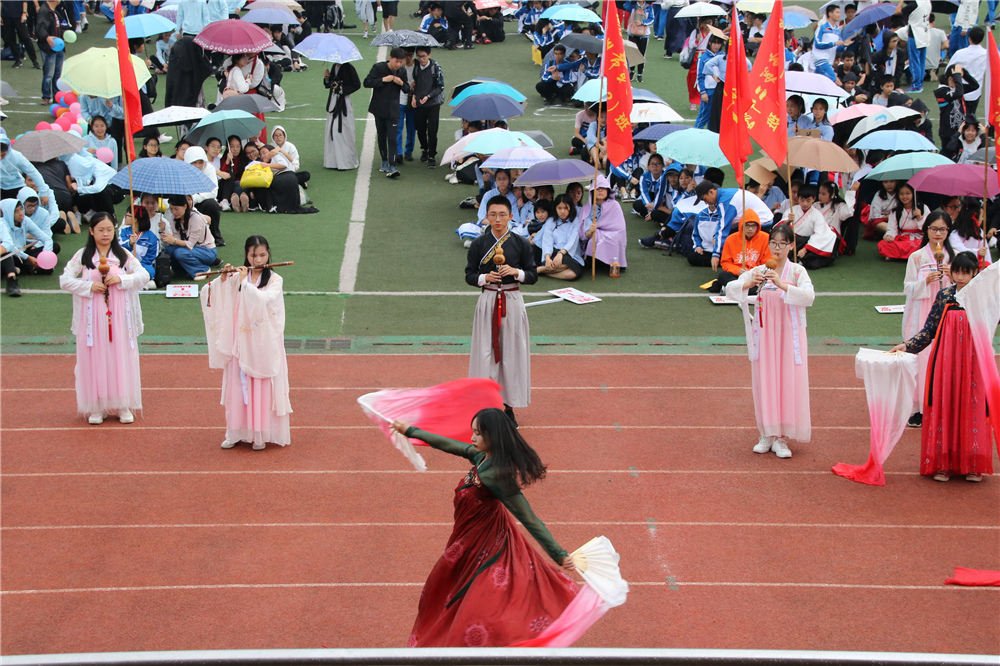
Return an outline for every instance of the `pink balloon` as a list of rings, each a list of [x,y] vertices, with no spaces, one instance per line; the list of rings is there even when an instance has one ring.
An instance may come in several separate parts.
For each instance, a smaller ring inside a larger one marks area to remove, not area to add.
[[[45,250],[41,252],[36,258],[38,267],[44,270],[49,270],[55,267],[58,261],[57,255],[54,252]]]
[[[55,123],[58,127],[64,131],[68,131],[72,123],[71,123],[69,119],[64,117],[60,117]]]
[[[36,130],[46,130],[51,129],[50,123],[43,121],[39,122],[36,126]]]
[[[75,102],[69,105],[69,107],[71,112],[75,114],[79,114],[81,111],[81,106],[79,102]]]
[[[63,100],[67,93],[63,91],[61,91],[56,93],[54,97],[54,101],[58,104],[62,104]]]
[[[48,129],[56,131],[64,131],[64,128],[60,125],[58,123],[54,122],[49,125]]]
[[[85,135],[87,130],[86,131],[86,126],[82,124],[78,124],[76,127],[80,133],[81,137]]]
[[[107,147],[101,147],[97,149],[96,154],[97,159],[109,165],[114,158],[114,155],[111,149]]]
[[[76,94],[72,92],[66,92],[63,98],[63,102],[68,105],[72,105],[74,103],[79,102]]]

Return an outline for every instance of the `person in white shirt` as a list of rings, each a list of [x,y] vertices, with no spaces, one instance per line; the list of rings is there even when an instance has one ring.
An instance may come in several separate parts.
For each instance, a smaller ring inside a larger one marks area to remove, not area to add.
[[[948,43],[948,55],[950,59],[959,50],[968,47],[969,43],[968,32],[977,24],[979,12],[979,0],[961,0],[952,21],[952,28]]]
[[[969,74],[974,81],[985,81],[986,70],[988,63],[988,52],[982,45],[986,33],[982,26],[975,26],[969,30],[968,36],[970,43],[968,47],[958,50],[950,60],[947,66],[961,65]],[[964,94],[966,113],[975,115],[982,93],[982,85]]]
[[[935,27],[935,15],[931,14],[929,17],[930,28],[929,33],[929,42],[926,53],[926,66],[925,81],[937,79],[937,74],[942,56],[943,51],[949,48],[949,42],[947,33],[942,29]]]
[[[905,92],[916,94],[922,92],[925,70],[927,51],[930,41],[930,28],[929,17],[931,13],[931,0],[918,0],[914,3],[906,3],[900,0],[896,9],[896,14],[908,14],[908,43],[909,66],[912,79],[912,87]],[[904,4],[909,6],[904,9]]]

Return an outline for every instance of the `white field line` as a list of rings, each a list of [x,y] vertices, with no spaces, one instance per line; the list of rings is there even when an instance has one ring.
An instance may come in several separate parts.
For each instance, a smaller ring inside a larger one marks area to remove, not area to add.
[[[135,529],[188,529],[197,528],[220,529],[245,528],[326,528],[331,529],[364,528],[431,528],[453,527],[453,522],[341,522],[323,523],[309,522],[305,523],[230,523],[186,524],[138,524],[15,526],[1,527],[0,531],[100,530]],[[656,527],[757,528],[761,529],[782,528],[850,529],[949,530],[1000,531],[1000,526],[962,525],[853,524],[849,523],[795,523],[683,521],[665,522],[656,521]],[[650,522],[644,521],[545,521],[548,525],[578,527],[637,527],[648,528]]]
[[[104,587],[22,590],[0,590],[0,595],[26,595],[125,592],[158,592],[222,590],[302,589],[307,588],[419,588],[424,586],[424,582],[340,582],[336,583],[263,583],[156,586]],[[924,591],[967,592],[1000,592],[1000,588],[990,587],[971,587],[952,585],[892,585],[825,583],[798,583],[786,582],[774,583],[752,582],[718,582],[698,581],[694,582],[674,581],[628,581],[631,587],[669,587],[674,588],[693,587],[802,588]]]

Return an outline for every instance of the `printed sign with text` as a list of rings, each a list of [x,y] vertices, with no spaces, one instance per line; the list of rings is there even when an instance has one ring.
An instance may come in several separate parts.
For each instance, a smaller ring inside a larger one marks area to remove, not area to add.
[[[899,314],[903,313],[905,309],[905,305],[883,305],[879,306],[875,306],[876,311],[881,314]]]
[[[198,298],[198,285],[192,284],[184,284],[182,285],[167,285],[166,290],[166,298]]]
[[[549,293],[559,297],[567,301],[577,304],[586,304],[599,302],[603,300],[574,288],[562,288],[564,289],[550,290]]]

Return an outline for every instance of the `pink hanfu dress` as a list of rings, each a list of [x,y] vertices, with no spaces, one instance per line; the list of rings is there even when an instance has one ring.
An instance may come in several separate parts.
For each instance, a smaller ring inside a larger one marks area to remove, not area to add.
[[[71,330],[77,339],[75,378],[78,413],[85,415],[115,413],[126,409],[138,412],[142,407],[138,337],[144,330],[138,294],[150,278],[137,259],[126,251],[127,258],[124,270],[113,252],[108,253],[109,274],[120,276],[121,282],[108,288],[108,305],[103,294],[90,291],[92,284],[104,280],[97,268],[91,269],[82,264],[83,249],[79,249],[66,265],[60,279],[60,288],[73,294],[73,317]],[[93,260],[95,268],[99,263],[99,254],[95,249]],[[109,308],[111,333],[109,337]]]
[[[281,277],[272,271],[268,284],[262,287],[248,275],[245,281],[233,276],[224,281],[219,277],[202,290],[201,299],[208,343],[210,368],[224,370],[221,404],[225,405],[226,425],[226,439],[231,442],[290,445],[290,403],[287,365],[284,344],[285,315]]]
[[[941,282],[933,281],[929,286],[926,282],[926,276],[938,269],[930,244],[924,246],[909,256],[904,281],[904,291],[906,299],[902,325],[902,340],[908,340],[920,332],[924,325],[940,289],[951,285],[951,279],[944,275]],[[932,351],[929,347],[918,353],[918,374],[913,404],[922,405],[924,397],[928,363]],[[950,263],[951,259],[946,250],[942,263]]]
[[[763,284],[759,296],[751,296],[743,287],[751,278],[754,271],[765,272],[767,267],[761,266],[747,272],[726,286],[727,297],[739,303],[744,316],[752,374],[752,387],[757,424],[761,436],[781,437],[807,443],[811,437],[808,367],[808,346],[805,308],[812,305],[815,295],[811,281],[805,268],[788,260],[780,278],[790,285],[786,293],[769,282]],[[749,312],[749,302],[755,301],[755,310],[752,319]]]

